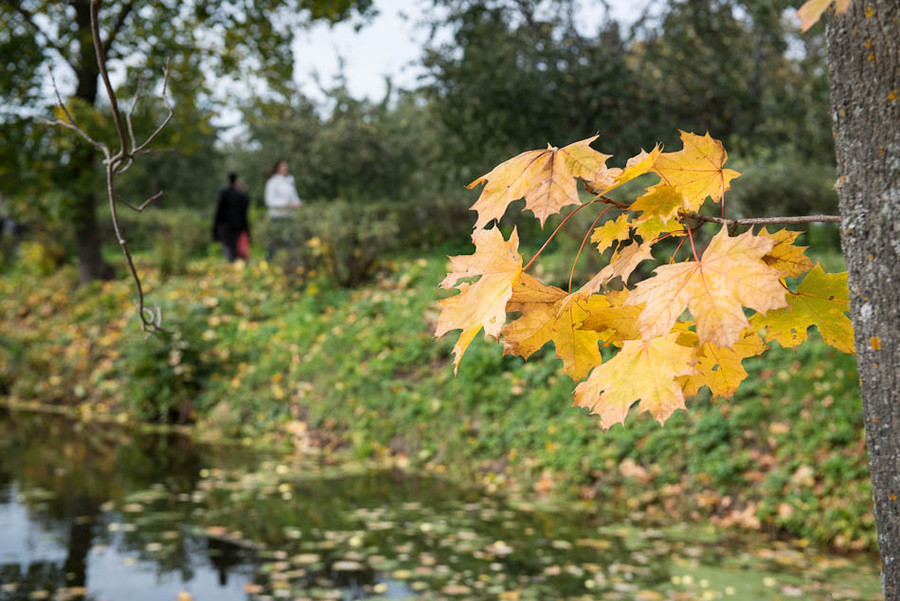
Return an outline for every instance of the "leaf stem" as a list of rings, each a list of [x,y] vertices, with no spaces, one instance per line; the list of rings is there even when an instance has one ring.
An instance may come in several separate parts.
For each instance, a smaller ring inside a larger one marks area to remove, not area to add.
[[[574,260],[570,273],[568,285],[568,292],[571,293],[574,272],[583,249],[592,231],[598,222],[609,210],[614,207],[610,206],[603,210],[594,220],[584,236],[581,244]]]
[[[548,238],[537,252],[523,268],[522,271],[527,271],[541,253],[543,252],[550,242],[567,222],[572,217],[578,212],[584,208],[599,201],[595,199],[579,206],[568,215],[562,221]]]

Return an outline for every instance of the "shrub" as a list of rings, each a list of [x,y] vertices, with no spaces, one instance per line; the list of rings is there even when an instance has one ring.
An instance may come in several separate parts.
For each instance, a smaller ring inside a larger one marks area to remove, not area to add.
[[[212,345],[205,336],[209,308],[197,303],[189,305],[185,300],[176,317],[166,323],[168,330],[146,338],[139,336],[124,337],[122,356],[130,370],[128,374],[121,374],[125,384],[124,401],[137,418],[143,421],[170,423],[182,423],[195,421],[197,413],[207,408],[197,406],[200,394],[206,387],[206,379],[220,370],[216,356],[212,351]]]
[[[275,221],[265,220],[254,229],[286,274],[302,277],[324,276],[345,287],[353,287],[365,282],[375,273],[380,259],[387,253],[400,250],[429,248],[453,239],[468,229],[468,211],[464,204],[452,200],[441,199],[423,203],[412,204],[393,202],[357,203],[341,200],[303,204],[291,217]]]

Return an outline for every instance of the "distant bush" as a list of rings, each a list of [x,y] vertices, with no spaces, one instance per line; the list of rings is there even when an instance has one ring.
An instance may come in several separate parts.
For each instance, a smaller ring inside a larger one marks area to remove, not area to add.
[[[465,207],[455,202],[441,200],[418,204],[383,202],[360,203],[338,200],[303,204],[291,217],[276,220],[266,220],[255,228],[264,245],[286,273],[293,277],[304,278],[323,276],[344,287],[356,286],[371,278],[377,269],[379,261],[388,253],[412,248],[420,249],[444,242],[468,227]]]
[[[810,161],[787,149],[763,152],[744,157],[736,157],[729,165],[743,175],[732,183],[732,191],[727,194],[728,212],[731,216],[802,215],[837,212],[837,195],[834,189],[836,173],[833,165]]]

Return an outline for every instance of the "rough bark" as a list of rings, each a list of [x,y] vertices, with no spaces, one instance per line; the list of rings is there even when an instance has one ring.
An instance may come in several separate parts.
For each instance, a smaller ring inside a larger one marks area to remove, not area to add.
[[[849,13],[832,16],[828,33],[832,107],[834,114],[842,242],[849,272],[850,308],[855,333],[869,461],[882,566],[882,586],[886,601],[900,601],[900,196],[900,22],[900,2],[896,0],[853,0]]]
[[[79,265],[79,282],[85,283],[98,279],[111,279],[114,274],[112,267],[103,260],[101,252],[101,237],[96,214],[96,194],[87,191],[74,199],[74,229]],[[73,3],[76,13],[76,22],[79,33],[79,46],[75,70],[77,79],[77,84],[75,96],[93,107],[97,99],[99,69],[94,51],[92,38],[89,2],[83,0]],[[91,171],[97,168],[98,160],[97,152],[88,145],[80,143],[80,148],[72,155],[72,169],[76,171]]]

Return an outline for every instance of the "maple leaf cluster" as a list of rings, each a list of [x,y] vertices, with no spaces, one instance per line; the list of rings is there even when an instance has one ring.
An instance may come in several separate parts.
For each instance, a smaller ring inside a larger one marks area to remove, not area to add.
[[[764,352],[772,341],[793,349],[804,341],[811,325],[817,326],[825,342],[843,352],[854,352],[845,273],[826,273],[794,244],[800,232],[784,230],[730,235],[725,225],[698,253],[693,235],[702,223],[695,219],[704,203],[722,203],[731,181],[741,174],[724,167],[728,155],[718,140],[681,131],[682,150],[664,153],[661,144],[628,160],[623,169],[607,167],[609,156],[590,148],[597,136],[562,147],[528,151],[504,162],[468,186],[485,185],[472,208],[478,215],[473,232],[474,254],[450,257],[451,269],[440,286],[460,292],[441,301],[435,334],[439,337],[451,331],[462,330],[453,351],[455,369],[469,345],[480,331],[502,341],[505,353],[527,358],[551,341],[567,375],[575,381],[574,404],[598,415],[604,429],[623,422],[634,403],[661,423],[705,386],[717,397],[730,398],[747,376],[741,361]],[[581,288],[568,290],[545,284],[526,272],[536,256],[524,267],[516,229],[506,239],[496,225],[511,203],[521,198],[540,223],[569,206],[578,205],[569,215],[595,204],[621,213],[588,232],[599,253],[612,249],[608,263]],[[654,244],[672,237],[690,241],[690,255],[680,262],[671,261],[656,267],[652,276],[628,285],[639,263],[653,260]],[[647,173],[658,179],[629,204],[609,199],[608,192]],[[585,203],[579,197],[578,179],[594,197]],[[795,291],[788,288],[786,278],[801,278]],[[612,350],[605,361],[602,346]]]

